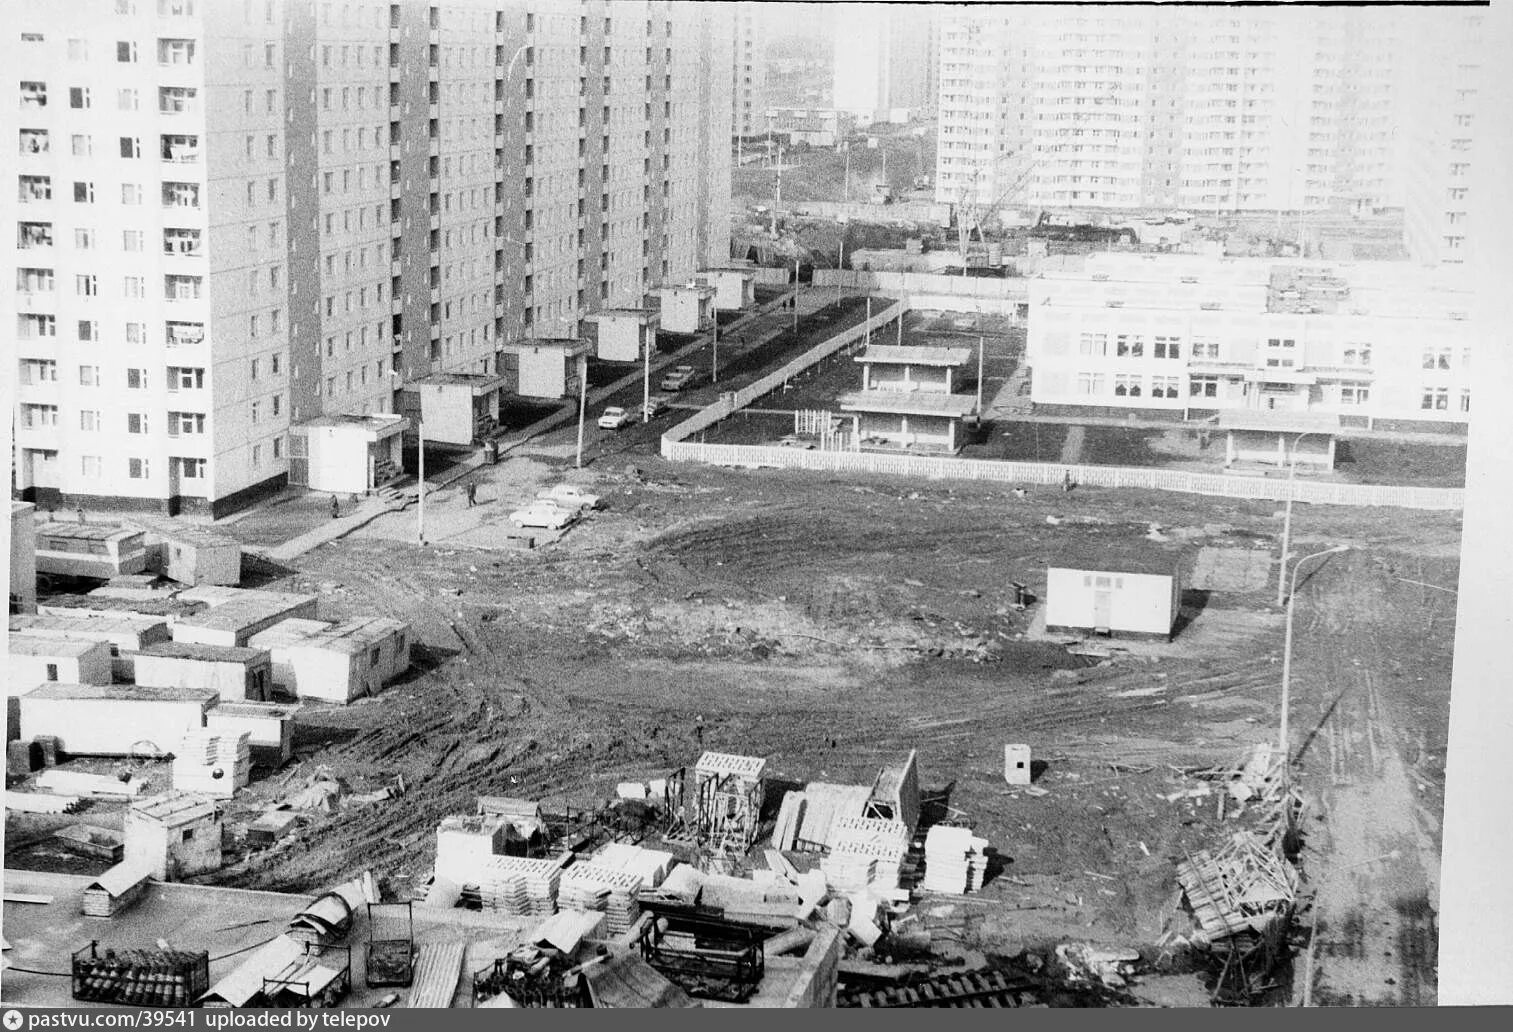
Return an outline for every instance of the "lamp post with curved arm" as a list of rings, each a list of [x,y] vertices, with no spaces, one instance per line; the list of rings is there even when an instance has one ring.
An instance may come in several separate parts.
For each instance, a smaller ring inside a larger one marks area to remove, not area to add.
[[[1293,638],[1293,620],[1296,585],[1299,570],[1310,560],[1348,551],[1350,547],[1342,545],[1310,554],[1299,559],[1293,566],[1291,580],[1291,589],[1287,595],[1285,621],[1279,740],[1281,752],[1284,789],[1290,786],[1290,769],[1291,765],[1289,723],[1290,701],[1290,681]]]
[[[1284,590],[1286,582],[1285,574],[1290,542],[1290,532],[1295,491],[1295,479],[1298,446],[1303,438],[1319,432],[1310,431],[1300,433],[1296,436],[1289,453],[1290,457],[1287,495],[1285,503],[1283,531],[1279,561],[1278,574],[1277,605],[1282,607],[1286,601]]]

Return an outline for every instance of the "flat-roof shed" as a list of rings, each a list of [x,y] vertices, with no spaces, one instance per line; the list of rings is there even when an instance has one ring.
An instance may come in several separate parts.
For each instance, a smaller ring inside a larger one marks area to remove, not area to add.
[[[187,529],[163,533],[161,545],[164,561],[164,573],[172,580],[192,586],[200,584],[235,585],[240,582],[242,550],[239,542],[231,538],[199,530]]]
[[[934,451],[954,454],[962,445],[961,423],[977,411],[976,398],[967,395],[887,390],[869,390],[848,393],[837,399],[841,412],[852,414],[855,439],[863,446],[877,446],[927,452]]]
[[[172,637],[177,641],[227,646],[247,646],[253,635],[279,622],[292,618],[314,619],[317,615],[318,597],[311,595],[203,585],[180,592],[179,599],[206,602],[210,609],[189,617],[181,617],[173,625]]]
[[[113,676],[117,679],[131,680],[135,672],[134,654],[151,644],[170,640],[169,623],[158,617],[137,615],[124,612],[112,615],[77,615],[18,614],[10,617],[10,630],[23,632],[32,636],[54,638],[73,638],[106,642],[111,647]]]
[[[134,802],[126,813],[124,824],[126,859],[147,866],[158,880],[174,880],[218,870],[222,863],[223,810],[214,800],[198,794],[172,791]]]
[[[273,685],[270,653],[261,649],[173,641],[149,646],[136,656],[136,684],[143,687],[202,688],[214,691],[218,701],[235,702],[249,701],[264,702],[271,700]]]
[[[1182,588],[1179,565],[1176,559],[1162,556],[1143,562],[1122,561],[1117,569],[1090,568],[1084,564],[1048,567],[1045,606],[1045,622],[1047,631],[1168,640],[1172,637],[1180,610]]]
[[[126,756],[142,753],[149,755],[171,753],[186,732],[203,727],[206,712],[216,703],[216,694],[209,689],[103,685],[43,684],[19,699],[21,737],[56,736],[60,751],[72,755]]]
[[[252,702],[226,702],[222,701],[206,714],[206,728],[220,731],[248,733],[252,765],[279,768],[292,756],[292,738],[298,705]]]
[[[110,645],[105,641],[94,639],[49,637],[10,631],[8,638],[7,676],[10,694],[20,694],[41,683],[111,684],[112,679],[112,661]]]
[[[955,371],[965,367],[972,358],[972,350],[962,347],[944,347],[877,345],[867,346],[854,360],[862,366],[862,390],[918,391],[950,394],[954,388],[953,379]]]
[[[756,275],[753,269],[725,267],[707,269],[699,272],[699,281],[715,289],[714,306],[717,311],[739,311],[751,307],[755,302],[755,285]]]
[[[112,524],[66,523],[53,520],[36,527],[36,570],[41,573],[106,579],[123,574],[142,572],[148,565],[148,556],[144,530]]]
[[[602,309],[585,317],[585,321],[595,327],[595,357],[605,361],[627,362],[638,361],[655,349],[657,330],[660,324],[659,312],[655,309]]]
[[[516,393],[522,397],[553,400],[576,396],[579,390],[581,370],[580,365],[590,351],[591,345],[587,340],[579,338],[528,338],[504,347],[504,351],[514,357],[517,365]]]
[[[503,376],[475,373],[438,372],[405,383],[403,390],[418,395],[419,416],[427,443],[467,446],[491,437],[499,425],[500,399],[507,382]]]
[[[118,589],[101,588],[85,594],[65,594],[49,596],[38,605],[38,613],[59,616],[100,616],[133,615],[150,617],[166,621],[171,626],[182,616],[193,615],[208,608],[206,603],[186,600],[171,595],[159,594],[154,597],[123,597]]]
[[[272,675],[277,686],[295,696],[345,704],[363,696],[377,694],[383,686],[409,669],[411,637],[408,624],[387,618],[367,617],[331,624],[307,620],[287,620],[253,637],[253,646],[268,650],[273,660]]]
[[[292,426],[290,432],[290,483],[318,491],[338,493],[364,493],[403,477],[402,451],[404,435],[412,426],[406,416],[387,414],[332,414],[320,416]]]
[[[660,328],[670,332],[689,334],[702,333],[710,327],[715,317],[714,300],[716,288],[695,283],[683,285],[673,285],[659,288],[657,295],[660,300]]]
[[[1256,462],[1285,467],[1294,461],[1300,466],[1311,466],[1329,471],[1334,469],[1336,437],[1341,428],[1339,416],[1332,414],[1257,409],[1244,411],[1224,411],[1219,416],[1217,427],[1226,434],[1226,466],[1239,462]]]

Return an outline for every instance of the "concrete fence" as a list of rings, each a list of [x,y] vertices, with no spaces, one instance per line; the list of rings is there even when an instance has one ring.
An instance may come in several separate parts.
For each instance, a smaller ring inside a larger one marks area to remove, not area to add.
[[[786,286],[790,281],[792,274],[792,267],[776,267],[758,266],[751,269],[755,276],[755,283],[763,285],[779,285]]]
[[[912,297],[911,308],[921,309],[928,307],[919,300],[918,295],[1008,300],[1018,303],[1028,303],[1029,281],[1023,278],[966,277],[925,273],[816,269],[814,273],[815,286],[866,288]]]
[[[1464,491],[1456,489],[1307,482],[1298,482],[1290,489],[1286,481],[1153,468],[1068,465],[849,451],[815,451],[757,445],[703,444],[663,439],[662,456],[675,461],[694,461],[725,466],[791,468],[841,474],[885,474],[921,479],[957,479],[1059,487],[1068,471],[1076,484],[1088,486],[1140,488],[1233,498],[1284,501],[1291,489],[1295,501],[1316,504],[1362,506],[1389,506],[1433,510],[1460,510]]]

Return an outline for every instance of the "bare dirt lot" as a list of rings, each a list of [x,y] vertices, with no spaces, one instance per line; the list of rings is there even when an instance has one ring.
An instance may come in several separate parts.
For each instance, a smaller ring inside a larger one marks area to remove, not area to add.
[[[625,779],[656,776],[693,761],[703,747],[768,757],[774,778],[869,781],[883,763],[917,747],[925,790],[940,794],[939,813],[972,824],[1000,853],[976,943],[994,951],[1073,938],[1150,947],[1172,923],[1175,862],[1245,824],[1232,807],[1221,821],[1210,800],[1165,798],[1189,785],[1174,767],[1233,761],[1252,743],[1275,738],[1282,630],[1271,578],[1259,589],[1243,555],[1273,548],[1279,521],[1272,505],[1134,491],[1033,492],[1024,500],[1001,488],[676,466],[637,456],[634,474],[620,463],[572,475],[604,491],[609,506],[546,550],[510,552],[490,514],[465,539],[483,547],[417,547],[382,527],[310,552],[280,584],[320,592],[325,616],[378,612],[411,621],[419,642],[416,672],[377,697],[346,708],[307,707],[301,716],[297,762],[237,797],[230,819],[245,820],[325,766],[361,793],[403,775],[408,795],[316,817],[294,839],[225,870],[217,880],[239,886],[310,890],[368,866],[402,887],[430,870],[436,821],[488,792],[590,804]],[[1299,507],[1294,525],[1297,554],[1341,543],[1353,546],[1302,578],[1298,602],[1293,741],[1307,797],[1305,875],[1319,899],[1313,977],[1317,1002],[1433,1002],[1439,819],[1454,613],[1453,596],[1409,583],[1455,584],[1460,520],[1449,514]],[[1192,575],[1205,548],[1223,551],[1235,589],[1190,591],[1178,640],[1096,662],[1026,636],[1037,611],[1013,609],[1013,580],[1042,596],[1051,556],[1117,569],[1123,560],[1166,553]],[[1043,764],[1038,797],[1010,790],[1002,780],[1002,747],[1026,741]],[[46,819],[10,818],[10,864],[49,866],[29,854]],[[534,463],[529,476],[557,480],[561,469]],[[447,495],[433,503],[442,516],[464,502]],[[108,823],[109,806],[74,819]]]

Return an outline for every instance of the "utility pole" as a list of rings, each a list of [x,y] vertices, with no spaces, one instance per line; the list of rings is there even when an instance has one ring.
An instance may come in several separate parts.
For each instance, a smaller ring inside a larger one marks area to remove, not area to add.
[[[842,290],[841,275],[844,265],[844,251],[849,224],[843,223],[837,266],[836,299],[835,303],[838,307],[841,302],[841,294]]]
[[[418,450],[418,482],[419,486],[418,499],[417,544],[425,545],[424,530],[425,500],[426,489],[425,484],[425,464],[423,423],[417,418]]]
[[[643,401],[642,418],[643,424],[651,419],[648,411],[650,395],[650,355],[655,338],[654,333],[650,340],[643,339],[642,345],[643,355]],[[643,326],[642,330],[643,336],[648,328]]]
[[[781,205],[782,171],[782,148],[779,144],[778,151],[778,163],[777,167],[775,196],[771,221],[771,233],[774,238],[778,237],[777,221],[779,209]]]
[[[979,335],[978,363],[976,400],[979,422],[981,418],[981,413],[983,401],[984,350],[985,344],[985,338]]]
[[[850,177],[851,173],[850,160],[850,145],[848,140],[843,146],[843,151],[845,155],[845,167],[844,184],[843,203],[849,203],[851,190],[850,185]]]
[[[1306,431],[1298,435],[1293,442],[1290,454],[1288,488],[1284,511],[1284,522],[1279,563],[1277,605],[1282,606],[1285,601],[1285,575],[1287,559],[1290,546],[1290,534],[1295,486],[1297,451],[1302,438],[1308,435]]]
[[[715,306],[714,310],[712,348],[712,364],[711,383],[718,382],[718,343],[719,335],[718,308]]]
[[[576,468],[581,468],[583,464],[583,458],[586,410],[587,370],[587,355],[580,356],[578,365],[580,386],[578,430],[577,439]]]
[[[792,328],[792,332],[796,335],[798,328],[798,307],[800,288],[800,262],[798,258],[795,259],[795,270],[794,287],[792,305],[793,309]]]

